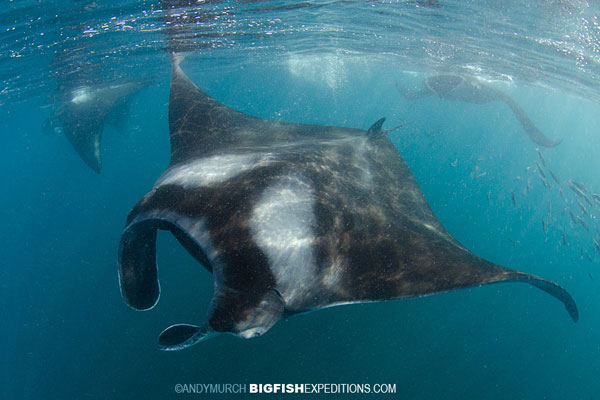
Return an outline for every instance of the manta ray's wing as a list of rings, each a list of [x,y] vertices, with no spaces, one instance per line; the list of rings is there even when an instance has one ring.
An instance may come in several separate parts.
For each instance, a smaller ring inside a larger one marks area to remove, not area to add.
[[[84,162],[93,170],[97,173],[101,172],[102,165],[101,154],[101,140],[104,127],[104,120],[108,109],[95,105],[87,104],[83,105],[67,104],[59,112],[63,132],[73,148]]]
[[[45,128],[61,129],[64,134],[80,157],[92,170],[99,173],[102,167],[101,152],[101,139],[107,115],[122,116],[122,112],[114,109],[118,105],[126,105],[131,95],[148,86],[151,81],[143,79],[137,79],[112,84],[80,88],[73,90],[71,98],[60,106],[54,115],[48,118]],[[119,123],[116,119],[114,123]],[[123,110],[127,110],[126,106]]]
[[[512,98],[498,89],[490,85],[475,78],[471,78],[455,75],[436,75],[426,78],[424,81],[425,87],[433,93],[437,94],[440,98],[477,104],[483,104],[492,101],[502,101],[506,103],[514,114],[531,140],[538,145],[546,147],[555,147],[562,141],[554,141],[543,134],[535,125],[527,115],[520,105]]]
[[[238,148],[244,148],[276,146],[300,140],[310,141],[319,139],[326,140],[346,137],[350,135],[356,136],[365,132],[361,130],[328,126],[290,123],[267,120],[246,114],[230,108],[208,95],[190,80],[180,67],[181,58],[174,55],[172,65],[171,87],[169,102],[169,125],[171,149],[171,166],[213,154],[218,154]]]
[[[522,126],[524,130],[532,141],[537,144],[544,147],[554,147],[560,144],[562,140],[554,141],[546,136],[538,129],[518,103],[511,97],[503,93],[500,97],[510,108]]]
[[[131,307],[142,310],[152,308],[160,295],[155,253],[157,229],[170,230],[179,241],[215,277],[214,295],[204,323],[200,325],[178,324],[166,329],[158,338],[161,349],[176,350],[189,346],[216,332],[228,332],[246,338],[262,335],[282,316],[345,303],[382,300],[424,295],[483,284],[513,281],[527,282],[559,298],[575,321],[578,317],[576,306],[569,294],[555,283],[491,263],[478,257],[462,246],[447,232],[431,211],[410,170],[384,132],[381,119],[368,130],[268,121],[233,110],[204,93],[184,73],[175,58],[169,104],[169,121],[172,157],[170,165],[151,190],[130,212],[119,248],[119,275],[122,296]]]

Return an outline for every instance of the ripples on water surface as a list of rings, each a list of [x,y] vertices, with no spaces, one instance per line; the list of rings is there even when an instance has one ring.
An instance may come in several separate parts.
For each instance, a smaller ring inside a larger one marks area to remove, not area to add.
[[[233,66],[258,60],[263,63],[278,62],[283,57],[310,54],[327,55],[336,59],[358,58],[395,66],[400,70],[469,72],[485,77],[523,81],[568,90],[586,96],[599,97],[600,67],[600,33],[597,3],[582,1],[402,1],[321,1],[305,2],[257,1],[188,1],[192,6],[177,8],[184,2],[170,1],[170,8],[157,1],[102,2],[88,1],[24,1],[10,1],[1,14],[1,55],[2,102],[34,96],[37,90],[54,84],[53,77],[63,81],[74,74],[97,74],[100,69],[107,78],[126,75],[135,66],[145,65],[149,74],[164,68],[165,33],[176,24],[186,23],[179,34],[191,48],[201,49],[203,56],[217,58],[224,64]]]

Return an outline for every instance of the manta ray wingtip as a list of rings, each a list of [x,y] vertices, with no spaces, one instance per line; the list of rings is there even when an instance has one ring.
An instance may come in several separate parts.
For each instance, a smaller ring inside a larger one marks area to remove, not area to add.
[[[579,314],[577,306],[571,295],[561,286],[551,281],[529,274],[518,272],[513,275],[513,281],[524,282],[536,287],[551,295],[563,303],[574,323],[578,322],[579,318]]]
[[[182,69],[181,69],[180,65],[187,57],[190,53],[188,52],[181,52],[174,51],[170,52],[171,61],[173,70],[183,73]]]
[[[93,161],[91,161],[87,163],[88,165],[95,173],[100,174],[102,169],[102,162],[100,156]]]

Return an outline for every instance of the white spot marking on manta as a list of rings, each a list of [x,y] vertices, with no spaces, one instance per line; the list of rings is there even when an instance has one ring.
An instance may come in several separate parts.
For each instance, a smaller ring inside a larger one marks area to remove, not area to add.
[[[265,190],[253,211],[249,223],[252,235],[256,243],[268,258],[271,270],[276,280],[278,289],[285,301],[287,307],[294,308],[301,304],[307,291],[315,284],[316,264],[313,247],[315,240],[313,228],[316,224],[313,209],[314,198],[311,193],[311,186],[299,176],[289,176],[281,179]]]
[[[89,92],[89,89],[84,87],[84,88],[77,89],[72,92],[73,96],[71,100],[72,103],[78,104],[83,103],[90,100],[91,96]]]
[[[431,230],[436,231],[437,233],[437,229],[431,225],[427,223],[423,223],[423,226],[428,229]]]
[[[185,188],[189,188],[207,186],[223,182],[250,169],[269,164],[273,159],[268,155],[264,156],[260,156],[256,154],[227,154],[223,155],[217,155],[200,159],[184,164],[176,166],[166,171],[162,177],[157,181],[155,187],[167,184],[180,184]]]

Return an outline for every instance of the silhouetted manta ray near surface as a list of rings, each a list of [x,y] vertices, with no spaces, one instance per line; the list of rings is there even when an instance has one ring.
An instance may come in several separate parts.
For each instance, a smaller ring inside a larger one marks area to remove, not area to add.
[[[150,79],[131,79],[104,84],[79,86],[65,94],[66,99],[46,121],[43,128],[46,131],[62,131],[82,160],[95,172],[100,173],[102,165],[100,144],[105,122],[113,123],[117,129],[122,130],[122,120],[128,116],[128,101],[131,95],[150,85]]]
[[[513,112],[532,141],[540,146],[549,147],[553,147],[558,145],[561,141],[554,141],[545,136],[534,124],[529,118],[517,102],[501,91],[475,78],[453,75],[437,75],[424,79],[424,89],[415,91],[398,88],[401,93],[408,99],[416,99],[436,94],[441,98],[452,100],[478,104],[482,104],[494,101],[501,101],[507,104]]]
[[[170,231],[191,255],[214,276],[214,293],[205,321],[199,325],[178,324],[165,329],[158,338],[162,350],[182,350],[216,333],[229,333],[245,338],[257,337],[265,333],[282,317],[336,305],[411,297],[498,282],[526,282],[552,295],[562,302],[573,320],[578,321],[577,305],[565,290],[551,281],[500,266],[476,256],[456,241],[434,216],[408,167],[382,129],[383,118],[366,130],[265,120],[236,111],[217,101],[198,88],[184,73],[174,57],[169,102],[169,122],[171,149],[171,163],[153,187],[129,213],[119,248],[119,278],[122,296],[127,304],[138,311],[152,309],[158,301],[160,292],[156,262],[156,238],[158,229]]]

